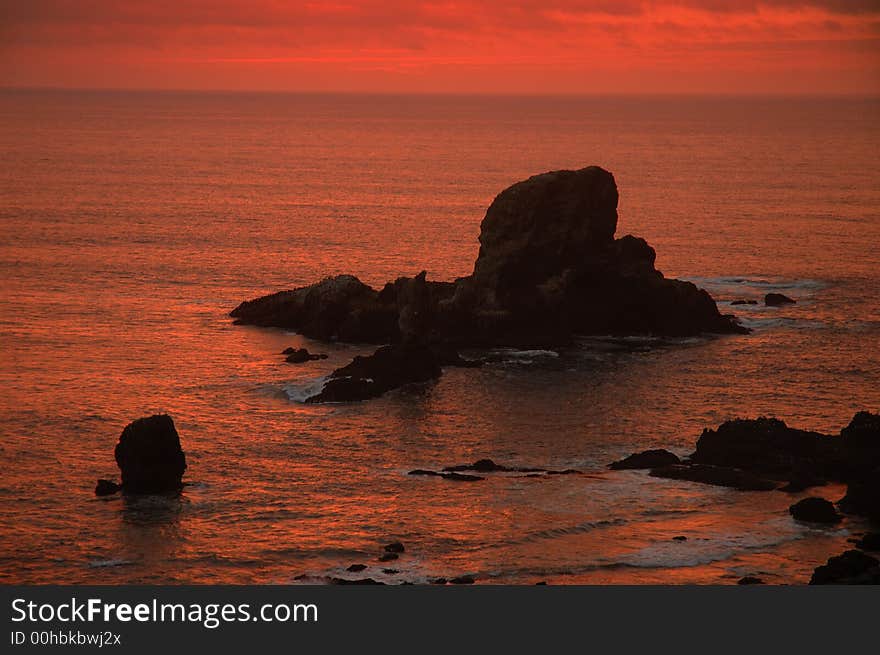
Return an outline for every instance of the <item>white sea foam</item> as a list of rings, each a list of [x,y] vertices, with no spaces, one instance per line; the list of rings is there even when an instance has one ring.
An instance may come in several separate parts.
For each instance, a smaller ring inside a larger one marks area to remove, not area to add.
[[[294,402],[303,403],[309,398],[321,392],[329,378],[329,374],[321,377],[302,382],[290,383],[282,385],[283,392],[289,400]]]
[[[488,361],[504,364],[520,364],[518,365],[531,364],[542,360],[555,359],[560,357],[559,353],[553,350],[533,349],[496,348],[488,351]]]
[[[116,558],[118,559],[96,560],[92,561],[87,564],[91,568],[101,568],[121,566],[132,564],[134,563],[130,560],[122,559]]]

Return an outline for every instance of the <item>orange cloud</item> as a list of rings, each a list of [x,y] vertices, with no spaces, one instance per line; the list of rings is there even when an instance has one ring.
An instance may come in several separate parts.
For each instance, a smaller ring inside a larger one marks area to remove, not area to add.
[[[124,3],[101,0],[0,0],[4,17],[0,30],[0,84],[107,87],[213,88],[288,90],[554,92],[819,92],[880,93],[880,8],[875,0],[781,0],[760,2],[724,0],[508,0],[501,2],[451,1],[353,0],[333,2],[282,2],[275,0],[185,0]]]

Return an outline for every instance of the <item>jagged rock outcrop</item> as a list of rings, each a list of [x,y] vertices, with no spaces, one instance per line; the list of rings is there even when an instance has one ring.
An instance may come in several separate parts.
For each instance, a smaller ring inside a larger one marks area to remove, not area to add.
[[[864,411],[858,412],[837,437],[789,427],[781,420],[774,418],[738,419],[725,422],[716,429],[705,429],[697,442],[695,453],[677,463],[671,459],[675,456],[663,450],[652,450],[634,454],[609,466],[613,469],[651,467],[651,476],[687,480],[742,489],[796,492],[833,481],[847,483],[847,493],[837,504],[843,513],[860,515],[880,523],[880,415]],[[795,518],[809,521],[834,522],[840,518],[832,503],[824,499],[810,498],[792,505],[791,512]]]
[[[390,390],[412,383],[426,382],[440,376],[442,372],[439,362],[433,352],[427,347],[408,344],[396,344],[379,348],[373,355],[356,357],[351,363],[333,372],[321,392],[307,399],[307,403],[336,402],[347,402],[377,397]]]
[[[452,282],[427,281],[424,273],[390,282],[379,292],[349,274],[332,277],[310,286],[281,292],[242,303],[231,314],[238,323],[289,328],[316,339],[369,343],[411,343],[461,346],[544,346],[568,343],[575,334],[644,334],[684,336],[705,332],[718,333],[746,332],[733,318],[721,315],[709,294],[690,283],[666,278],[654,268],[655,252],[643,239],[627,235],[616,240],[618,191],[612,174],[594,166],[575,171],[556,171],[534,176],[499,193],[489,208],[480,228],[480,250],[472,275]]]
[[[715,430],[705,429],[696,444],[696,450],[691,457],[692,462],[718,466],[738,468],[780,480],[802,479],[806,474],[817,480],[839,479],[844,475],[845,459],[840,438],[788,427],[781,419],[763,417],[756,419],[738,419],[725,422]]]

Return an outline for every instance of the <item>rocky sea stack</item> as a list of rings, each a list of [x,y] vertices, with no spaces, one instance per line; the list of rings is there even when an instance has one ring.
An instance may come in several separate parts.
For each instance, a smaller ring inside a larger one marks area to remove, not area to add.
[[[731,316],[721,314],[710,294],[689,282],[666,278],[654,267],[655,252],[643,239],[628,235],[616,239],[618,192],[612,173],[593,165],[584,169],[555,171],[534,176],[502,191],[489,206],[481,225],[479,253],[472,274],[451,282],[427,281],[424,272],[412,278],[401,277],[377,291],[351,275],[336,276],[308,286],[243,302],[230,313],[237,323],[286,328],[316,339],[379,344],[415,343],[422,347],[557,347],[569,344],[576,335],[623,335],[690,336],[702,333],[743,333],[747,331]]]
[[[187,467],[185,455],[181,447],[179,436],[170,416],[162,414],[138,419],[125,427],[115,448],[115,459],[121,471],[122,485],[106,480],[99,480],[95,491],[96,495],[108,495],[120,490],[128,494],[154,494],[174,492],[182,488],[182,476]]]

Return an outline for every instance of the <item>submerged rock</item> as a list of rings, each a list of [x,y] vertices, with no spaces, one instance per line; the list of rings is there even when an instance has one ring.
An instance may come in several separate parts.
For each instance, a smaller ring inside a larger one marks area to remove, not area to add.
[[[764,298],[764,302],[766,306],[780,306],[788,304],[795,304],[797,301],[781,293],[767,293]]]
[[[436,378],[442,374],[442,370],[434,354],[429,348],[407,344],[398,344],[379,348],[373,355],[356,357],[351,363],[333,372],[321,392],[307,399],[306,403],[339,402],[357,401],[377,397],[389,391],[408,384],[426,382]]]
[[[384,546],[384,552],[401,553],[405,552],[405,547],[403,543],[399,541],[394,541]]]
[[[745,305],[757,305],[757,300],[751,300],[739,299],[733,301],[730,303],[732,306]]]
[[[666,278],[654,268],[655,252],[644,240],[630,235],[616,239],[618,190],[612,174],[593,165],[584,169],[555,171],[534,176],[502,191],[491,204],[481,224],[479,252],[472,275],[450,282],[427,281],[424,272],[411,278],[402,277],[377,291],[349,274],[328,278],[316,284],[243,302],[231,312],[237,323],[282,327],[319,339],[369,343],[445,344],[455,346],[546,346],[570,343],[574,335],[602,334],[688,336],[704,332],[739,333],[748,331],[729,316],[722,316],[710,294],[690,283]]]
[[[674,465],[680,463],[680,458],[666,449],[652,449],[637,453],[632,454],[621,460],[616,461],[608,465],[612,470],[635,469],[643,469],[656,468]]]
[[[729,487],[744,491],[763,491],[772,490],[777,487],[777,482],[738,469],[700,464],[681,464],[652,469],[649,475],[656,477],[690,481],[719,486]]]
[[[537,473],[544,472],[547,470],[540,468],[516,467],[509,467],[495,463],[492,459],[484,458],[469,464],[454,465],[445,467],[443,471],[447,472],[470,471],[485,473],[492,472],[506,472]]]
[[[287,355],[286,362],[291,363],[302,363],[316,360],[327,359],[327,354],[316,354],[310,353],[307,349],[303,348],[296,349],[289,348],[282,353]]]
[[[360,572],[368,568],[366,565],[362,564],[353,564],[348,567],[347,567],[346,571],[351,572]]]
[[[125,493],[164,493],[179,490],[182,486],[182,476],[187,467],[184,453],[181,448],[179,436],[170,415],[154,415],[149,417],[138,419],[125,427],[115,448],[115,459],[121,471],[122,488]]]
[[[839,523],[843,518],[836,510],[833,503],[825,499],[817,497],[807,497],[790,506],[789,511],[795,520],[820,523]]]
[[[810,585],[833,584],[880,584],[880,560],[870,556],[857,550],[849,550],[840,555],[829,558],[826,564],[816,568],[809,583]]]

